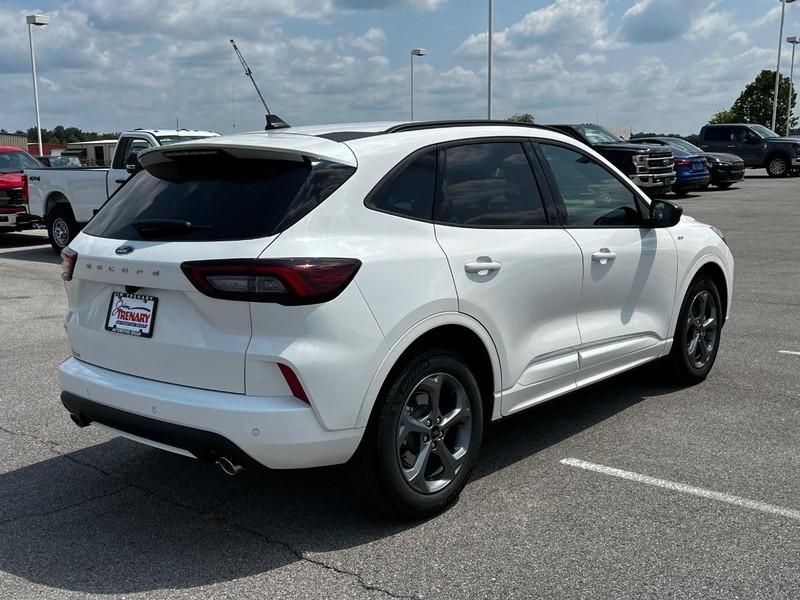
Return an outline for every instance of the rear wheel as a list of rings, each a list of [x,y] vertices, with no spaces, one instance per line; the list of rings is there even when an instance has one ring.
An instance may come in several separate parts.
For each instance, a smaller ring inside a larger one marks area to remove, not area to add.
[[[716,184],[716,186],[720,189],[727,189],[731,187],[732,186],[732,182],[721,182]]]
[[[60,254],[63,249],[72,241],[79,231],[79,227],[73,216],[69,206],[65,205],[56,205],[48,214],[46,221],[48,236],[51,246],[56,254]]]
[[[712,280],[701,277],[693,282],[686,295],[681,309],[671,352],[669,358],[674,372],[681,380],[692,383],[704,380],[710,371],[716,359],[721,337],[721,330],[724,318],[718,289]]]
[[[482,402],[477,382],[466,362],[456,354],[442,349],[428,351],[412,360],[392,376],[387,388],[379,399],[361,447],[352,465],[354,477],[367,502],[388,516],[409,518],[424,518],[442,511],[452,504],[465,486],[480,451],[483,428]]]
[[[770,156],[767,160],[767,164],[766,166],[769,177],[784,177],[788,176],[790,169],[790,164],[786,155],[779,153],[777,153]]]

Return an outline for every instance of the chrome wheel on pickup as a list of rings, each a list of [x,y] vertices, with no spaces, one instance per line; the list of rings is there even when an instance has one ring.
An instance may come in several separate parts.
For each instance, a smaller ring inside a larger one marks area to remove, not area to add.
[[[46,218],[46,223],[49,241],[55,253],[60,254],[63,249],[72,241],[77,234],[80,228],[74,218],[68,205],[56,205],[48,214]]]
[[[770,156],[767,162],[767,171],[770,177],[784,177],[788,176],[790,168],[789,167],[789,162],[786,156],[782,154],[775,154]]]

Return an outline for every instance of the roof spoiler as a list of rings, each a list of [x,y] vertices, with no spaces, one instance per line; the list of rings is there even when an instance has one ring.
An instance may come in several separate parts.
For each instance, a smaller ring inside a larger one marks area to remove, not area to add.
[[[290,125],[276,115],[269,113],[266,116],[266,123],[265,130],[269,131],[270,130],[281,129],[290,127]]]

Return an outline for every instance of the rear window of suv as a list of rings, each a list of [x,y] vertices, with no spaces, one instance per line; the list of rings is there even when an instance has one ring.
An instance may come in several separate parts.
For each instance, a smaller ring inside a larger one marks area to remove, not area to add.
[[[147,240],[202,241],[222,241],[251,239],[276,235],[301,219],[339,188],[354,173],[355,168],[326,161],[242,159],[219,153],[209,156],[196,156],[153,165],[138,174],[112,197],[85,228],[85,233],[98,237],[133,240],[145,239],[140,232],[142,222],[175,221],[192,224],[185,227],[164,227],[163,234],[147,232]]]

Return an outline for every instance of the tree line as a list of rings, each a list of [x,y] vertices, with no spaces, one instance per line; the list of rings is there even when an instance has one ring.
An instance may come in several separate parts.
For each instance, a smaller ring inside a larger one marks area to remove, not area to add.
[[[112,139],[116,140],[119,136],[119,132],[100,133],[95,131],[85,131],[76,127],[65,127],[61,124],[52,129],[42,128],[42,139],[43,143],[54,144],[64,144],[105,139]],[[34,143],[38,141],[37,132],[35,127],[31,127],[26,131],[18,130],[14,133],[17,135],[27,135],[27,142]],[[4,129],[0,129],[0,133],[12,133]]]

